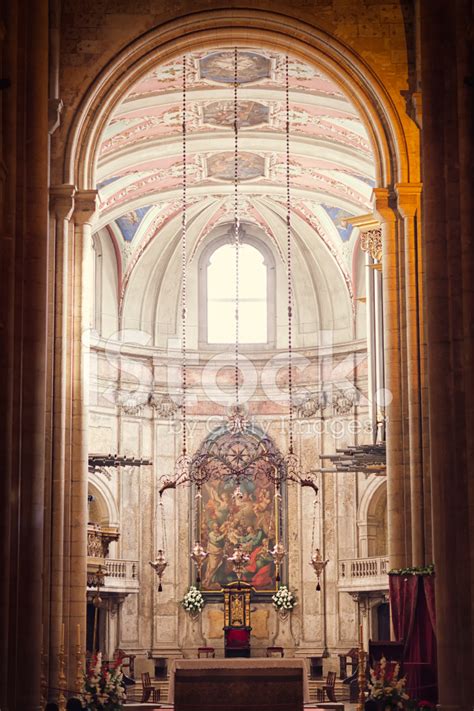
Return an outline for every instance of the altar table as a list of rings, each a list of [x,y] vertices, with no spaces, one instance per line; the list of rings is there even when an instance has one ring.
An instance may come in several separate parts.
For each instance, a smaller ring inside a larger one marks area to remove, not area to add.
[[[247,658],[225,659],[175,659],[170,666],[168,701],[174,703],[175,711],[254,711],[302,711],[304,702],[309,702],[308,674],[305,659]]]

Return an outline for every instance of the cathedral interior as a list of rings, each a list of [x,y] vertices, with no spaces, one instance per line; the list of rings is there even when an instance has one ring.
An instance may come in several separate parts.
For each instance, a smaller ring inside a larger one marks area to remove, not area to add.
[[[51,700],[64,710],[68,697],[83,693],[83,670],[97,651],[107,660],[120,659],[132,687],[126,698],[170,708],[210,710],[179,702],[178,665],[241,656],[262,664],[301,665],[305,706],[364,708],[365,663],[399,649],[409,695],[446,711],[472,711],[474,654],[474,261],[472,241],[473,7],[469,0],[312,0],[239,2],[232,0],[9,0],[0,9],[1,441],[0,711],[39,711]]]

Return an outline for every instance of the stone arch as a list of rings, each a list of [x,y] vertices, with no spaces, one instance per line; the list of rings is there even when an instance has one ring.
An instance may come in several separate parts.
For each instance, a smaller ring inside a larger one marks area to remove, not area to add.
[[[118,507],[114,496],[111,489],[104,480],[104,475],[100,475],[93,473],[89,473],[88,482],[88,493],[93,495],[96,499],[94,508],[96,515],[102,520],[95,520],[94,523],[111,526],[118,526],[120,521]]]
[[[361,557],[370,557],[386,555],[387,551],[387,483],[385,478],[377,477],[374,476],[372,480],[368,485],[363,495],[359,505],[357,526],[358,526],[359,549]]]
[[[257,44],[275,47],[282,51],[288,51],[306,61],[322,68],[341,88],[357,109],[367,129],[374,153],[376,168],[376,187],[393,186],[397,183],[419,180],[419,163],[411,165],[404,128],[399,114],[385,86],[363,59],[341,42],[320,29],[284,15],[258,10],[233,10],[231,16],[225,9],[200,12],[161,25],[140,37],[120,52],[116,57],[95,79],[81,103],[71,127],[65,153],[64,182],[76,185],[79,190],[95,189],[95,171],[100,137],[114,108],[131,85],[155,65],[196,47],[253,46]]]

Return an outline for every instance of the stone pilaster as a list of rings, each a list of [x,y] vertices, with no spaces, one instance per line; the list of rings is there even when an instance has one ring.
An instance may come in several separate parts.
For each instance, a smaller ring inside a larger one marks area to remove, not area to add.
[[[385,408],[387,421],[387,506],[390,567],[402,567],[408,563],[407,550],[406,510],[407,498],[405,487],[405,459],[403,429],[403,385],[401,359],[402,345],[400,339],[401,324],[400,303],[400,275],[398,267],[399,254],[396,216],[389,199],[389,190],[380,188],[374,190],[374,212],[380,221],[382,229],[383,254],[382,259],[384,319],[385,385],[388,395],[389,401]]]
[[[425,539],[424,508],[425,504],[423,466],[423,425],[421,372],[423,353],[423,317],[421,305],[422,287],[419,276],[419,262],[421,258],[417,219],[420,207],[421,184],[400,184],[396,186],[398,197],[398,208],[403,219],[404,285],[405,305],[407,379],[410,496],[412,556],[410,564],[420,566],[425,564]]]
[[[68,676],[71,684],[74,674],[74,658],[77,625],[81,625],[81,645],[85,648],[86,614],[87,527],[88,425],[89,348],[90,290],[92,235],[92,225],[96,212],[97,190],[82,190],[76,192],[73,219],[72,255],[74,262],[72,293],[72,352],[71,356],[72,378],[71,407],[70,406],[71,447],[70,504],[69,547],[70,555],[68,609],[66,647],[69,651]]]
[[[52,309],[53,327],[52,355],[53,359],[52,390],[51,396],[52,402],[52,452],[50,492],[50,509],[48,518],[51,522],[51,534],[49,596],[49,607],[46,623],[49,619],[49,672],[50,686],[55,688],[58,675],[58,656],[62,624],[64,619],[64,602],[65,570],[64,561],[66,472],[69,472],[68,459],[68,425],[67,421],[70,365],[68,361],[69,347],[68,317],[71,306],[70,284],[71,280],[70,266],[69,221],[73,213],[75,188],[71,185],[61,185],[50,188],[51,233],[54,246],[54,257],[52,261],[54,292]]]

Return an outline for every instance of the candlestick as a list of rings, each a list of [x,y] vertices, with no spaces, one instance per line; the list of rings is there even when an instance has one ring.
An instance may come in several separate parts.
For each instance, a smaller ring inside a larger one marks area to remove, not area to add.
[[[358,685],[359,687],[358,704],[355,711],[364,711],[365,705],[366,670],[366,653],[364,652],[363,637],[363,627],[361,623],[359,630],[359,638],[358,661]]]
[[[81,629],[80,624],[77,624],[76,629],[77,634],[76,639],[76,643],[79,647],[81,644]]]
[[[67,682],[65,672],[64,636],[64,623],[62,623],[61,630],[61,641],[58,654],[58,687],[59,691],[58,698],[58,704],[60,711],[65,711],[66,703],[66,698],[65,693],[67,686]]]

